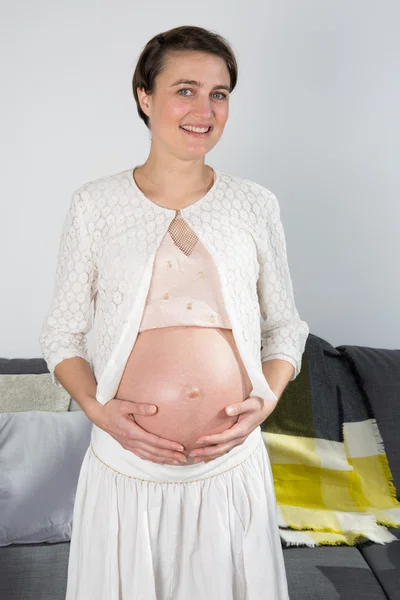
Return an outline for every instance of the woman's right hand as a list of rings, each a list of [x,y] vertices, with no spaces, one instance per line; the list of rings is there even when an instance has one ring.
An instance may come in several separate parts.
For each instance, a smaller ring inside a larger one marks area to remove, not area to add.
[[[107,432],[124,448],[144,459],[159,464],[176,464],[174,461],[182,461],[177,464],[187,464],[187,461],[183,452],[184,448],[181,444],[155,435],[145,430],[134,421],[134,414],[147,415],[156,414],[157,406],[145,403],[139,403],[114,398],[97,407],[95,415],[89,416],[95,425]],[[152,413],[149,409],[154,406],[156,410]]]

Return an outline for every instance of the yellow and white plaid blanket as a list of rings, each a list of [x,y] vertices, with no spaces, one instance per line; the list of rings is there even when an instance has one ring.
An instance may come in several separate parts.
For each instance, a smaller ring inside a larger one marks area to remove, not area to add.
[[[310,383],[306,352],[303,356],[302,372],[286,389],[273,413],[261,426],[263,438],[269,454],[273,475],[277,500],[280,535],[287,546],[352,545],[370,540],[382,544],[398,540],[386,527],[400,527],[400,504],[396,498],[396,490],[377,423],[363,403],[363,399],[356,389],[345,391],[352,395],[344,401],[337,386],[332,386],[328,380],[323,385]]]

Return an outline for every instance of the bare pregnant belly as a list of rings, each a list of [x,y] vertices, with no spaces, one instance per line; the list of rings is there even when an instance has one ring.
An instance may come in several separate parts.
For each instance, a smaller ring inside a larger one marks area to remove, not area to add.
[[[147,431],[167,439],[182,443],[185,447],[185,454],[194,448],[197,437],[221,432],[231,427],[237,420],[237,416],[229,417],[224,410],[227,405],[242,402],[251,393],[252,385],[240,356],[231,329],[190,326],[176,326],[147,330],[139,333],[122,375],[115,398],[156,405],[158,409],[154,415],[134,415],[135,421]]]

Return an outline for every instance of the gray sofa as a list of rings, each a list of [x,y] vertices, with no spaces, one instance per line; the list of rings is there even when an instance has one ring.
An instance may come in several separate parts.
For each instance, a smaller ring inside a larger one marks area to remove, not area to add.
[[[400,545],[396,542],[383,545],[365,541],[354,546],[286,547],[282,541],[291,600],[386,600],[398,600],[400,596]],[[340,352],[349,362],[349,371],[363,394],[370,393],[368,400],[371,404],[382,436],[397,492],[400,490],[400,370],[400,351],[352,346],[340,346],[333,348],[329,343],[310,333],[305,350],[309,366],[315,363],[324,355],[325,365],[330,365],[329,357]],[[69,549],[69,540],[55,542],[12,544],[0,548],[0,599],[5,600],[64,600],[66,584]],[[33,359],[0,359],[0,374],[11,373],[48,373],[44,359]],[[393,534],[400,540],[400,529],[388,528]],[[70,520],[72,519],[71,497],[67,508]],[[78,473],[76,467],[71,481],[76,483]],[[340,376],[335,372],[337,387],[346,383],[337,380]],[[358,357],[356,370],[352,355]],[[80,450],[80,455],[83,459],[85,444]],[[68,527],[62,535],[68,536]],[[265,600],[269,597],[266,589]],[[2,440],[0,430],[0,450]]]

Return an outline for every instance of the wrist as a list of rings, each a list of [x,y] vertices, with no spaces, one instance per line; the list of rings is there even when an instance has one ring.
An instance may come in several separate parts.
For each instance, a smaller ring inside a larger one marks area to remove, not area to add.
[[[278,401],[270,400],[272,401],[265,401],[263,407],[261,411],[261,423],[265,423],[264,422],[272,413],[275,409],[278,403]]]
[[[87,416],[95,425],[100,426],[100,422],[102,418],[104,407],[96,398],[90,397],[86,402],[83,408],[84,411]]]

